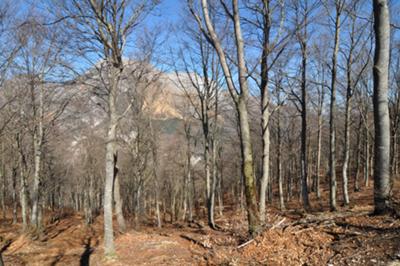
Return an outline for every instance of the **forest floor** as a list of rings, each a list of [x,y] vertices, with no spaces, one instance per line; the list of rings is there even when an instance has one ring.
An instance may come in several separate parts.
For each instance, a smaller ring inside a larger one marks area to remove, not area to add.
[[[222,230],[211,230],[201,222],[188,224],[180,223],[166,224],[160,229],[153,226],[141,226],[139,230],[130,229],[125,235],[116,234],[116,258],[104,260],[102,254],[102,228],[101,215],[91,227],[84,226],[84,217],[76,214],[67,215],[53,222],[48,221],[43,233],[35,237],[30,234],[21,234],[21,224],[12,225],[10,219],[3,219],[0,225],[0,238],[10,244],[4,247],[3,258],[6,265],[180,265],[392,265],[400,265],[400,219],[390,215],[373,216],[372,183],[369,188],[363,187],[361,191],[351,193],[351,204],[347,207],[339,207],[337,212],[328,212],[328,191],[324,190],[322,195],[324,200],[317,200],[314,194],[311,195],[312,210],[307,212],[301,211],[297,198],[288,203],[287,211],[281,211],[271,206],[268,210],[268,226],[260,236],[249,241],[246,235],[246,217],[244,212],[227,207],[222,217],[217,216],[216,222]],[[393,192],[398,203],[400,198],[400,182],[396,182]],[[340,192],[337,199],[341,199]]]

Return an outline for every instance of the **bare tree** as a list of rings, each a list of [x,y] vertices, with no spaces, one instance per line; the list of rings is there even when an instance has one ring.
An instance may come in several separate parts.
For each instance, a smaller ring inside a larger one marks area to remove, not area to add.
[[[58,28],[53,28],[51,32],[47,27],[43,26],[41,21],[42,17],[33,15],[25,20],[19,27],[14,39],[20,47],[13,62],[13,70],[15,74],[19,76],[18,82],[22,91],[20,97],[23,97],[25,92],[29,96],[21,103],[29,107],[21,114],[32,121],[28,125],[28,130],[32,136],[34,165],[33,182],[31,194],[32,207],[30,223],[33,228],[40,228],[40,223],[39,218],[40,214],[41,190],[43,184],[43,180],[41,176],[43,160],[43,150],[46,138],[50,130],[54,123],[64,111],[68,101],[59,99],[58,106],[54,110],[56,101],[54,98],[58,91],[49,80],[56,78],[55,69],[63,69],[62,65],[66,63],[62,54],[63,46],[59,45],[66,42],[61,36]]]
[[[200,121],[203,135],[204,153],[203,151],[204,163],[204,168],[206,183],[206,196],[208,223],[211,228],[216,229],[214,218],[216,177],[217,173],[216,158],[216,144],[217,140],[215,139],[218,125],[218,95],[221,88],[221,79],[220,70],[217,57],[213,48],[206,40],[199,30],[195,30],[187,29],[189,39],[194,42],[194,48],[188,43],[184,43],[185,50],[181,51],[178,56],[182,58],[184,73],[175,70],[178,86],[182,88],[184,93],[191,107],[194,112],[193,116]]]
[[[235,104],[240,127],[240,134],[242,157],[242,171],[244,178],[248,220],[249,226],[249,233],[254,236],[260,232],[260,221],[257,205],[255,181],[253,167],[253,155],[250,131],[249,122],[248,109],[249,93],[248,78],[249,74],[246,66],[244,44],[241,26],[241,20],[239,12],[239,5],[237,0],[233,0],[230,8],[222,1],[222,5],[226,14],[232,23],[234,30],[234,34],[239,88],[235,85],[232,66],[228,62],[229,56],[222,46],[221,38],[217,33],[211,17],[208,0],[201,0],[202,16],[199,16],[191,0],[188,0],[189,7],[198,24],[207,40],[213,47],[217,53],[229,92]]]
[[[368,36],[366,39],[362,38],[368,25],[360,23],[357,19],[357,13],[359,10],[359,1],[353,1],[348,8],[349,10],[348,18],[350,21],[350,26],[348,50],[347,54],[345,55],[346,59],[346,76],[347,80],[346,89],[345,115],[343,159],[342,172],[342,185],[344,206],[349,204],[348,181],[348,173],[350,157],[350,135],[352,100],[354,92],[365,70],[369,64],[370,55],[365,49],[370,40]],[[364,61],[360,62],[363,56],[366,58]],[[355,69],[356,63],[358,63],[358,69]],[[357,23],[361,24],[361,26],[357,28]]]
[[[330,207],[331,211],[335,211],[337,207],[336,206],[337,181],[336,180],[336,90],[337,68],[337,60],[340,42],[341,17],[345,2],[344,0],[335,0],[334,3],[335,10],[334,27],[335,31],[334,40],[334,45],[332,57],[331,76],[331,84],[330,88],[331,92],[330,101],[330,138],[329,136],[330,144],[329,170],[330,182]]]
[[[86,0],[84,1],[62,2],[62,19],[67,18],[73,18],[70,27],[76,30],[78,49],[94,51],[104,60],[105,69],[100,69],[99,75],[104,75],[103,71],[107,72],[104,85],[106,90],[106,97],[108,121],[108,125],[106,143],[106,162],[105,166],[106,174],[104,188],[104,249],[105,255],[114,255],[114,249],[113,230],[112,223],[113,193],[115,162],[117,125],[122,115],[118,113],[116,101],[120,88],[121,77],[124,67],[123,57],[127,40],[130,36],[133,30],[155,6],[157,1],[143,0],[136,3],[124,1],[103,1]],[[119,217],[118,221],[123,221],[123,217]],[[114,190],[115,194],[119,190]]]
[[[309,1],[302,2],[295,3],[296,31],[296,37],[300,46],[301,56],[301,79],[300,84],[301,90],[301,94],[299,97],[292,89],[292,93],[298,101],[300,105],[298,108],[301,115],[301,147],[300,151],[301,193],[304,209],[308,209],[310,205],[308,194],[308,158],[307,135],[307,103],[308,99],[307,94],[307,71],[309,56],[308,46],[309,36],[308,28],[311,20],[311,13],[317,6],[318,2],[309,3]]]
[[[283,53],[291,36],[291,31],[286,32],[284,26],[285,15],[286,15],[285,5],[283,1],[276,1],[266,0],[253,2],[250,0],[245,1],[247,8],[255,14],[255,19],[246,19],[260,33],[257,39],[260,43],[260,57],[255,67],[259,66],[259,76],[257,80],[257,84],[260,91],[261,126],[262,142],[262,158],[261,177],[259,195],[260,195],[259,210],[260,219],[261,223],[265,223],[266,217],[266,198],[268,189],[272,188],[270,177],[270,118],[272,111],[270,105],[269,89],[270,83],[270,72]]]

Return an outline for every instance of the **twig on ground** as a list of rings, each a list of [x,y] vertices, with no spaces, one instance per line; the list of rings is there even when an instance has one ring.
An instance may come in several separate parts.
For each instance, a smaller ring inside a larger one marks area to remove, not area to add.
[[[238,249],[242,248],[246,246],[254,241],[254,239],[252,239],[242,244],[237,247]]]
[[[271,229],[271,230],[276,228],[280,226],[286,219],[286,217],[285,217],[277,223],[272,226]]]
[[[192,237],[185,234],[182,234],[179,236],[194,243],[201,246],[202,247],[208,249],[212,249],[211,244],[203,242]]]

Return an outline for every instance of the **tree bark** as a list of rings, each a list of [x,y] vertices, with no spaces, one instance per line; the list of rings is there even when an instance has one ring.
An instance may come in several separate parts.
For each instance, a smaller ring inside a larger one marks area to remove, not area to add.
[[[343,155],[342,176],[342,180],[343,200],[345,206],[349,205],[348,182],[348,168],[350,156],[350,121],[351,113],[350,115],[351,107],[351,101],[353,92],[351,71],[352,63],[353,38],[353,34],[350,39],[352,39],[349,56],[347,60],[347,67],[346,71],[347,75],[346,103],[345,108],[345,112],[344,145]]]
[[[117,166],[117,165],[118,156],[116,152],[114,155],[114,177],[113,192],[115,204],[115,213],[117,217],[117,221],[120,233],[125,233],[126,231],[126,225],[125,220],[123,214],[123,201],[121,195],[120,190],[119,173],[118,175],[119,170]]]
[[[309,209],[308,187],[307,182],[308,177],[307,156],[307,99],[306,82],[307,60],[307,46],[306,42],[307,34],[307,16],[305,19],[304,39],[301,41],[302,53],[302,70],[301,93],[301,122],[302,120],[301,132],[301,186],[303,206],[305,209]]]
[[[373,72],[374,86],[373,100],[374,112],[375,135],[374,162],[374,193],[375,213],[379,214],[389,211],[390,205],[391,182],[390,177],[390,123],[388,103],[388,88],[390,41],[390,29],[389,8],[386,0],[373,0],[374,20],[375,44],[375,51]]]
[[[370,163],[370,136],[368,128],[369,121],[368,110],[368,105],[366,105],[365,110],[365,121],[364,130],[365,138],[364,147],[365,151],[364,166],[364,183],[367,188],[369,185],[369,181],[370,171],[369,173],[370,166],[369,161]]]
[[[354,181],[354,191],[356,192],[360,191],[359,182],[360,169],[361,145],[361,138],[362,122],[362,118],[360,118],[359,125],[357,131],[360,134],[357,134],[356,159],[356,165]]]
[[[265,218],[266,208],[266,196],[268,187],[270,183],[270,157],[269,153],[270,147],[270,137],[269,122],[270,118],[269,107],[269,102],[268,87],[269,75],[268,56],[270,52],[270,41],[271,19],[271,11],[269,6],[270,2],[269,0],[263,0],[263,30],[262,50],[261,61],[261,80],[260,84],[261,98],[261,109],[262,143],[262,174],[260,188],[260,197],[259,208],[260,222],[265,224],[266,216]]]
[[[282,152],[281,135],[280,114],[280,109],[278,106],[277,113],[277,172],[278,180],[279,198],[280,210],[285,210],[284,194],[283,187],[282,163],[282,159],[281,156]],[[281,104],[280,100],[278,95],[278,104]]]
[[[28,198],[27,194],[26,181],[25,174],[26,164],[26,160],[23,152],[20,133],[19,135],[19,132],[16,137],[17,145],[19,153],[19,161],[20,189],[20,201],[21,209],[22,225],[23,231],[25,231],[27,227],[28,223],[28,216],[27,212],[28,206],[27,200]]]
[[[13,191],[12,191],[13,209],[13,224],[16,224],[17,222],[17,208],[18,204],[17,199],[17,168],[13,167],[12,170],[12,187]]]
[[[317,198],[320,199],[321,195],[320,190],[320,169],[321,161],[322,131],[322,114],[324,102],[324,94],[323,90],[324,88],[322,87],[318,97],[318,112],[317,110],[318,116],[318,120],[317,145],[317,151],[316,172],[316,181],[315,183],[316,187],[315,189]]]
[[[112,66],[109,62],[108,65],[111,77],[111,83],[108,95],[108,129],[106,141],[106,163],[104,189],[104,200],[103,204],[104,212],[104,251],[107,256],[113,256],[115,252],[114,241],[113,222],[112,218],[113,214],[113,193],[114,173],[115,161],[114,163],[115,147],[116,138],[117,118],[116,101],[119,75],[120,70]]]
[[[339,49],[340,27],[341,22],[340,18],[341,4],[340,2],[336,1],[335,5],[336,5],[335,33],[334,44],[334,48],[332,58],[331,86],[331,91],[330,114],[330,136],[329,140],[330,146],[329,167],[330,185],[330,207],[331,211],[336,211],[336,192],[337,188],[336,173],[336,121],[335,123],[336,115],[336,87],[337,65],[337,57]]]
[[[43,119],[43,91],[41,85],[39,88],[39,105],[37,110],[35,99],[35,92],[36,86],[34,85],[34,81],[32,81],[31,88],[32,103],[34,107],[33,109],[35,120],[36,118],[33,138],[34,156],[34,173],[33,177],[32,198],[31,226],[36,229],[39,227],[39,221],[38,219],[39,211],[41,179],[40,175],[42,159],[43,128],[42,117]]]

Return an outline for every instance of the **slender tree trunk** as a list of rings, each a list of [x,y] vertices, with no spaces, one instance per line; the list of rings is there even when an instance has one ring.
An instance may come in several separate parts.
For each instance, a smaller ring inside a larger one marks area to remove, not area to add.
[[[336,211],[336,193],[337,189],[336,172],[336,124],[335,120],[336,118],[336,87],[337,65],[337,57],[339,49],[340,27],[341,22],[340,17],[340,3],[336,3],[336,11],[335,30],[334,49],[332,57],[331,97],[330,108],[330,148],[329,165],[330,187],[330,207],[331,211]]]
[[[212,218],[213,216],[214,228],[215,226],[214,218],[215,200],[215,195],[218,175],[217,162],[216,164],[217,150],[217,143],[215,139],[215,133],[212,140],[211,139],[212,147],[212,173],[211,192],[211,204],[210,209],[211,209],[213,213]]]
[[[391,155],[391,160],[390,164],[391,166],[390,171],[391,169],[391,174],[392,176],[396,174],[396,170],[397,158],[396,159],[397,151],[397,132],[396,128],[394,128],[392,131],[391,138],[392,136]],[[393,124],[393,127],[396,127],[394,126]]]
[[[356,154],[356,166],[354,186],[354,191],[356,192],[360,191],[359,183],[360,167],[361,148],[361,136],[362,124],[362,120],[360,117],[359,125],[357,131],[360,134],[357,134],[357,139]]]
[[[224,169],[221,155],[222,151],[222,148],[221,145],[218,151],[218,156],[220,159],[218,166],[220,172],[218,180],[218,195],[219,211],[219,215],[221,216],[223,215],[224,205],[223,200],[224,202],[223,187],[223,177]]]
[[[184,125],[184,126],[186,141],[186,162],[187,174],[186,172],[187,178],[186,178],[188,185],[187,189],[188,197],[188,202],[189,218],[189,222],[193,222],[193,200],[195,192],[195,185],[192,176],[192,170],[191,159],[192,155],[191,146],[191,137],[190,133],[191,127],[189,123],[188,123]],[[198,211],[197,200],[194,205],[196,205],[194,207],[196,212]]]
[[[262,175],[260,187],[259,211],[260,215],[260,222],[265,224],[266,217],[265,212],[266,214],[266,201],[267,189],[270,183],[269,170],[270,170],[269,163],[270,136],[269,125],[268,127],[269,119],[269,111],[264,111],[262,115],[262,120],[263,134],[262,139],[263,143],[262,166]],[[268,104],[269,103],[264,103],[266,109]],[[265,101],[266,97],[263,97],[263,101]]]
[[[25,160],[21,149],[20,151],[19,157],[20,177],[20,199],[21,211],[22,223],[23,231],[25,231],[27,227],[28,221],[28,216],[27,211],[28,207],[27,198],[26,180],[25,177]]]
[[[85,188],[84,193],[84,207],[85,219],[86,225],[88,225],[92,223],[92,214],[90,210],[90,206],[89,193],[88,188]]]
[[[193,201],[192,185],[192,181],[190,165],[190,158],[189,158],[187,174],[187,196],[188,214],[188,218],[189,222],[192,222],[193,220]]]
[[[343,197],[344,205],[349,205],[348,182],[348,168],[350,156],[350,116],[352,91],[351,82],[351,64],[348,64],[347,75],[347,80],[348,78],[347,85],[346,100],[345,115],[345,119],[344,146],[343,155],[342,178],[342,183]]]
[[[155,188],[154,192],[155,196],[156,218],[157,222],[157,227],[160,228],[162,227],[162,224],[160,212],[160,202],[159,195],[160,191],[158,176],[157,172],[158,164],[157,152],[156,137],[153,126],[152,119],[149,119],[149,124],[151,136],[152,145],[153,169],[153,175]],[[189,215],[190,219],[192,219],[191,208],[191,202],[189,202]],[[190,188],[188,185],[188,192],[190,195]],[[189,185],[190,183],[190,179],[188,179]],[[188,178],[190,177],[189,175]]]
[[[315,187],[317,199],[318,198],[319,200],[321,196],[320,189],[320,174],[321,156],[322,136],[322,112],[324,99],[323,98],[323,93],[322,91],[320,96],[319,97],[318,116],[318,120],[317,145],[317,153],[316,172],[316,183],[315,181],[316,189]]]
[[[40,227],[38,219],[39,211],[41,179],[40,177],[42,154],[43,128],[42,120],[43,116],[43,91],[41,85],[39,88],[39,101],[38,114],[34,106],[34,117],[39,121],[35,126],[33,138],[34,156],[34,173],[33,177],[32,198],[31,226],[36,229]],[[32,96],[32,102],[35,106],[35,100],[34,91],[35,87],[32,81],[32,86],[31,90]]]
[[[155,193],[155,199],[156,211],[157,227],[160,228],[162,227],[162,224],[160,212],[160,205],[159,192],[159,188],[158,175],[157,175],[155,167],[154,168],[154,175]],[[191,214],[191,208],[189,204],[189,218]]]
[[[13,190],[12,192],[13,208],[13,224],[16,224],[17,222],[17,208],[18,204],[17,199],[17,168],[13,167],[12,172],[12,186]]]
[[[206,136],[205,137],[204,157],[205,165],[206,187],[206,192],[207,212],[208,224],[211,228],[215,228],[214,217],[214,208],[213,199],[212,184],[210,170],[210,143],[208,133],[204,135]]]
[[[279,196],[280,210],[285,210],[284,194],[283,187],[283,181],[281,155],[282,151],[281,138],[280,117],[280,109],[278,106],[277,115],[277,172],[278,180]]]
[[[268,83],[269,79],[269,73],[268,58],[270,46],[270,42],[271,16],[270,18],[271,13],[269,5],[271,1],[267,0],[263,0],[263,36],[261,64],[261,82],[260,86],[261,96],[261,111],[262,141],[262,174],[259,194],[260,194],[259,210],[260,222],[265,224],[266,216],[266,196],[268,187],[271,183],[269,173],[270,175],[270,157],[269,153],[270,147],[270,139],[269,122],[270,118],[269,107]]]
[[[292,175],[293,173],[292,169],[293,167],[293,163],[291,154],[289,154],[289,162],[288,169],[287,186],[287,197],[288,201],[291,200],[292,196],[292,187],[293,179]]]
[[[370,175],[369,171],[370,167],[369,168],[370,154],[370,141],[369,143],[370,138],[368,128],[368,112],[366,112],[366,116],[365,133],[365,157],[364,162],[365,160],[364,171],[364,182],[366,187],[370,186],[369,185],[369,175]]]
[[[390,205],[391,182],[390,177],[390,123],[388,103],[388,88],[390,41],[390,29],[389,8],[386,0],[373,0],[374,18],[375,44],[375,51],[373,72],[374,84],[373,104],[374,108],[375,139],[374,173],[374,193],[375,213],[379,214],[389,211]]]
[[[399,153],[399,149],[398,138],[399,138],[398,134],[398,130],[397,129],[394,135],[393,146],[393,168],[393,175],[397,175],[398,173],[398,169]]]
[[[301,132],[301,186],[303,206],[307,210],[309,207],[308,188],[307,181],[308,177],[307,156],[307,100],[306,81],[307,59],[307,48],[306,44],[307,32],[306,26],[303,38],[305,39],[301,42],[302,52],[302,70],[301,93],[301,122],[302,120]]]

